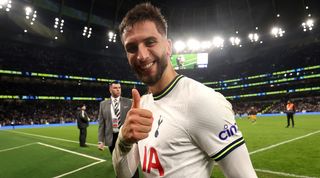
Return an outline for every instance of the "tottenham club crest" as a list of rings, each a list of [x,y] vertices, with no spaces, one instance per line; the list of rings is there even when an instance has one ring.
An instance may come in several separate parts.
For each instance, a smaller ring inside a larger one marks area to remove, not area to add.
[[[155,136],[154,134],[155,138],[157,138],[159,134],[159,128],[163,121],[162,116],[161,118],[161,114],[160,117],[158,121],[158,126],[155,132]]]

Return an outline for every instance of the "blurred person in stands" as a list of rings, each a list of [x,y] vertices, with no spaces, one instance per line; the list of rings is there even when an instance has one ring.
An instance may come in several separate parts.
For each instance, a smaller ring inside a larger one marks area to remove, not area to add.
[[[12,129],[15,129],[15,119],[12,119],[11,123]]]
[[[185,59],[183,55],[179,55],[176,59],[176,64],[177,62],[178,69],[185,69],[184,63],[185,61]]]
[[[257,116],[257,112],[258,112],[256,108],[254,106],[250,107],[250,108],[248,112],[248,117],[252,123],[256,123]]]
[[[132,101],[129,99],[121,96],[121,84],[117,82],[114,82],[109,85],[110,99],[103,101],[100,104],[98,119],[99,124],[98,135],[98,150],[104,150],[104,146],[107,145],[111,154],[114,150],[116,141],[118,137],[119,131],[120,126],[124,123],[127,113],[131,107]],[[134,177],[139,178],[138,170],[136,170]]]
[[[143,3],[136,6],[127,13],[120,25],[120,36],[126,52],[129,64],[136,73],[138,78],[148,86],[151,93],[140,97],[138,90],[132,89],[133,104],[127,115],[125,122],[119,131],[119,135],[113,154],[113,163],[116,174],[119,178],[131,177],[140,163],[144,177],[173,177],[177,178],[190,177],[210,178],[215,161],[219,164],[226,177],[239,178],[256,178],[257,176],[253,168],[244,139],[235,120],[231,105],[221,94],[190,78],[177,74],[170,62],[172,47],[171,41],[167,37],[167,23],[159,9],[149,3]]]
[[[80,147],[87,147],[86,142],[87,132],[87,128],[89,125],[90,118],[88,116],[85,110],[86,110],[86,106],[85,104],[81,104],[79,109],[78,110],[76,117],[77,117],[77,124],[79,131],[80,129],[79,139]]]
[[[289,100],[287,101],[286,110],[287,120],[287,124],[286,128],[288,128],[290,125],[290,119],[292,123],[292,129],[294,126],[294,119],[295,109],[295,105]]]

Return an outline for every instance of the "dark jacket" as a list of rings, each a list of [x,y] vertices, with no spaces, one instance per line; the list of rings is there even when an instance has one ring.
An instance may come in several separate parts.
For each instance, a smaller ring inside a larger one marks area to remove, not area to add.
[[[89,118],[86,112],[84,110],[84,118],[81,113],[82,113],[80,109],[77,113],[77,124],[79,129],[81,128],[85,128],[89,126]]]

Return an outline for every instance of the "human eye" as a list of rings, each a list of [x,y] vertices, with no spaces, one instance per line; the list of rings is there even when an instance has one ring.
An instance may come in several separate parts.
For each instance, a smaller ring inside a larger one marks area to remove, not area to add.
[[[157,40],[156,42],[156,39],[152,38],[149,38],[145,40],[145,45],[148,47],[150,47],[156,44]]]
[[[125,48],[128,53],[133,53],[137,52],[138,48],[136,45],[128,44],[128,46],[127,44]]]

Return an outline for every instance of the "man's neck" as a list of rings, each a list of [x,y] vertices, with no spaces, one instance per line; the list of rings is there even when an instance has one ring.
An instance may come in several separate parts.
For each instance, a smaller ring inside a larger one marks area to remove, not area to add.
[[[167,68],[166,70],[170,70],[168,71],[163,73],[162,77],[161,78],[155,85],[151,86],[149,86],[150,91],[154,94],[161,93],[159,92],[163,91],[178,74],[173,68],[171,69]]]

